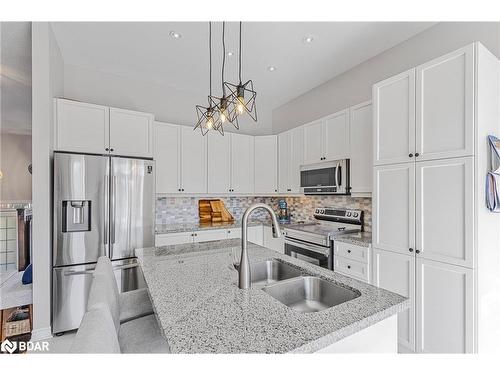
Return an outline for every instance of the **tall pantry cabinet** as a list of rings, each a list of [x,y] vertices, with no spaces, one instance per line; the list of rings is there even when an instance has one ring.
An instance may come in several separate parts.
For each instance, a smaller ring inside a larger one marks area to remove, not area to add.
[[[500,215],[491,213],[485,208],[485,179],[488,168],[488,151],[486,137],[490,134],[499,135],[500,61],[479,43],[474,43],[378,83],[373,86],[374,155],[373,194],[373,279],[375,285],[410,297],[410,309],[398,316],[398,338],[400,351],[427,353],[466,353],[498,350],[499,342],[493,338],[500,333],[500,323],[493,316],[500,317],[500,260]]]

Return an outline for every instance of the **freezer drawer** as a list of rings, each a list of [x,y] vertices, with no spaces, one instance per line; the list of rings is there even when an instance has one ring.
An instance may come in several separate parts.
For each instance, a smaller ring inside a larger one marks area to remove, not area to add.
[[[91,286],[95,264],[53,268],[53,287],[52,314],[53,332],[58,333],[67,331],[77,329],[86,310],[88,295]],[[141,288],[146,286],[140,267],[135,259],[113,261],[115,276],[120,292],[124,292]]]

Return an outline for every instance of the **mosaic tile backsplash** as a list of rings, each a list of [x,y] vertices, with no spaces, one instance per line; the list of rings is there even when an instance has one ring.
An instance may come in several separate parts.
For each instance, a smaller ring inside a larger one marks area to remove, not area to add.
[[[213,198],[223,200],[227,208],[238,221],[242,216],[247,207],[255,203],[264,203],[269,205],[278,211],[278,202],[282,199],[286,200],[293,221],[306,220],[313,220],[314,208],[324,206],[342,208],[359,209],[364,211],[364,223],[365,231],[371,231],[372,215],[372,205],[371,198],[354,198],[346,196],[314,196],[292,197],[222,197]],[[198,203],[199,197],[158,197],[156,204],[156,225],[175,223],[188,223],[198,221]],[[259,210],[253,213],[252,218],[266,218],[268,214],[265,211]],[[209,197],[202,199],[211,199]]]

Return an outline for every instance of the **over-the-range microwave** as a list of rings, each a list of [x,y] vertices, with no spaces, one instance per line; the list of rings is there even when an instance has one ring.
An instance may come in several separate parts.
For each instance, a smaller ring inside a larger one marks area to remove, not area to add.
[[[305,165],[300,168],[300,177],[301,191],[306,195],[346,195],[350,194],[350,160],[348,159],[339,160],[319,163],[317,164]]]

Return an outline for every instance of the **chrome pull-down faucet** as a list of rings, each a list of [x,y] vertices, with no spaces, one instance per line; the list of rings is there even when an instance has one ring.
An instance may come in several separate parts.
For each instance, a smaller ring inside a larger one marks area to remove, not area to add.
[[[248,207],[243,216],[242,221],[242,247],[240,263],[238,270],[239,274],[239,283],[238,285],[240,289],[247,289],[251,287],[251,279],[247,245],[248,218],[253,211],[260,208],[267,210],[271,216],[272,221],[273,233],[273,237],[277,238],[281,236],[281,230],[275,213],[272,208],[268,205],[262,203],[258,203],[252,205]]]

